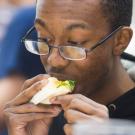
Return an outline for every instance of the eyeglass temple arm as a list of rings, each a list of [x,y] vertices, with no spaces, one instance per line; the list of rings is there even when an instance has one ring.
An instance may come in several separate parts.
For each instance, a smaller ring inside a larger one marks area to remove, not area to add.
[[[124,26],[121,26],[119,27],[106,37],[93,46],[92,48],[88,49],[88,51],[92,51],[92,50],[101,45],[113,35],[123,27]]]
[[[34,28],[35,30],[35,26],[32,26],[28,31],[24,37],[22,38],[21,42],[25,42],[24,41],[29,34],[33,31]]]

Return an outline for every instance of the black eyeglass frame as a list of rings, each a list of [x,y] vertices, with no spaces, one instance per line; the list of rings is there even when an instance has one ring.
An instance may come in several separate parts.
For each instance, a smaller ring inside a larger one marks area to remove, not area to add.
[[[97,48],[97,47],[101,45],[105,42],[110,38],[122,28],[124,27],[122,26],[120,26],[117,28],[109,34],[99,41],[94,45],[93,46],[93,47],[87,49],[87,48],[82,47],[81,43],[80,45],[79,43],[76,47],[81,48],[86,52],[86,59],[87,57],[87,53],[92,51]],[[48,46],[49,50],[48,54],[41,54],[44,55],[48,55],[50,52],[51,48],[57,48],[59,49],[64,46],[51,45],[45,40],[47,39],[40,38],[39,37],[37,42],[45,42]],[[25,45],[25,41],[34,41],[36,40],[32,40],[27,38],[33,31],[34,29],[35,31],[35,26],[34,26],[30,28],[26,34],[22,39],[21,42],[23,42]],[[73,60],[71,59],[69,58],[69,60]]]

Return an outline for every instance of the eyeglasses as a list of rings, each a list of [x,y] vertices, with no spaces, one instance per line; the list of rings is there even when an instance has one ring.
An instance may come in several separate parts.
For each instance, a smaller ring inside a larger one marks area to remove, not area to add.
[[[87,53],[89,53],[95,49],[99,46],[101,45],[110,38],[118,31],[123,27],[121,26],[119,27],[112,32],[106,36],[101,40],[95,44],[90,48],[88,48],[88,49],[81,46],[81,44],[75,46],[71,45],[67,45],[59,46],[49,44],[47,40],[45,39],[39,38],[36,40],[28,39],[29,36],[35,29],[34,25],[26,34],[23,38],[22,41],[25,45],[26,49],[30,52],[37,55],[49,55],[51,50],[51,48],[57,48],[59,50],[59,54],[65,59],[70,60],[83,60],[87,58]]]

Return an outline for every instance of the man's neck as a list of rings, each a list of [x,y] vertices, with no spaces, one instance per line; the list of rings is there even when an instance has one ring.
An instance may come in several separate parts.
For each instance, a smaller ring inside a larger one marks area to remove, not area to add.
[[[93,94],[90,98],[99,103],[106,105],[110,103],[115,100],[121,96],[125,93],[132,89],[135,85],[134,83],[129,76],[121,64],[119,59],[117,59],[114,65],[115,65],[115,66],[109,77],[105,83],[105,85],[95,93],[93,93]]]

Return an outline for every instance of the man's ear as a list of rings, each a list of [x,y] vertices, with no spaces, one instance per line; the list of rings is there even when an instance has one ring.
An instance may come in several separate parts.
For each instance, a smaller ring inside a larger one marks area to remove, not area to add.
[[[128,46],[132,38],[133,34],[133,30],[129,27],[124,27],[118,32],[117,33],[114,38],[116,38],[114,40],[115,42],[114,43],[113,54],[117,56],[120,56],[125,50]]]

